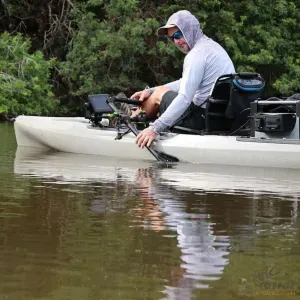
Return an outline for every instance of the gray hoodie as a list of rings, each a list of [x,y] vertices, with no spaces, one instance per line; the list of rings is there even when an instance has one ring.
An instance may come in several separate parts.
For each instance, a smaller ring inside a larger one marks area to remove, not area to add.
[[[188,10],[183,10],[177,12],[170,17],[167,23],[176,25],[181,31],[190,49],[184,60],[182,78],[176,81],[164,85],[179,94],[177,96],[167,109],[153,124],[151,128],[158,133],[173,125],[182,115],[192,102],[196,105],[201,105],[208,97],[215,81],[221,75],[226,74],[235,73],[235,68],[230,58],[225,50],[216,42],[204,35],[201,29],[199,21]]]

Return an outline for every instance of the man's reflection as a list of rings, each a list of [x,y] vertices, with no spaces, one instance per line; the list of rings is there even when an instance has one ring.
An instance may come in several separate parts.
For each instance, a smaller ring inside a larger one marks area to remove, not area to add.
[[[138,208],[135,212],[143,221],[144,228],[159,231],[173,230],[177,234],[177,244],[181,252],[181,263],[179,268],[172,268],[169,273],[170,277],[169,284],[165,286],[164,294],[170,299],[191,299],[193,290],[197,288],[209,288],[210,282],[219,279],[223,271],[224,267],[228,262],[227,255],[229,254],[228,249],[230,245],[228,236],[216,236],[213,231],[214,227],[209,214],[205,212],[205,208],[199,207],[191,213],[187,203],[187,199],[184,194],[180,195],[176,190],[160,183],[154,168],[138,169],[136,185],[139,187],[140,196],[144,201],[142,206]]]

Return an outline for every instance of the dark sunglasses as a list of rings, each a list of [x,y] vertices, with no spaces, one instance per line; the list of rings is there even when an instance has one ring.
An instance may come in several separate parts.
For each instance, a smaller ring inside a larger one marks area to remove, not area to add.
[[[180,39],[183,35],[181,31],[179,30],[175,32],[172,36],[168,36],[169,39],[173,42],[174,42],[174,39]]]

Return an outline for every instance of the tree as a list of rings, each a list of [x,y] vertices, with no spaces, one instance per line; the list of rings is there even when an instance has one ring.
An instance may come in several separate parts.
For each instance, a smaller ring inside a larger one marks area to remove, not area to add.
[[[60,72],[52,72],[51,77],[55,83],[53,90],[70,112],[80,109],[88,94],[95,93],[116,93],[124,90],[128,95],[148,85],[153,86],[160,85],[180,77],[184,55],[175,49],[170,43],[156,37],[154,32],[173,13],[181,9],[188,9],[200,20],[204,33],[220,43],[228,51],[238,71],[257,71],[265,78],[267,85],[267,96],[280,95],[290,95],[300,91],[300,7],[299,0],[292,1],[282,0],[230,0],[226,1],[216,0],[139,0],[75,0],[27,1],[13,0],[9,2],[2,1],[0,13],[2,28],[11,32],[21,32],[32,40],[32,45],[28,53],[41,49],[46,58],[53,57],[60,62]]]

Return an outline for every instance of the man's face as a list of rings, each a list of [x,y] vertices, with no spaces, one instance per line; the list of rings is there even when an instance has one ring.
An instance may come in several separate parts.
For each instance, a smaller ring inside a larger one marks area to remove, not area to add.
[[[188,45],[183,36],[183,35],[179,38],[174,38],[173,34],[180,30],[179,29],[178,27],[171,27],[173,28],[168,28],[168,34],[169,38],[171,38],[176,45],[186,53],[190,50]],[[176,35],[174,36],[176,37]]]

